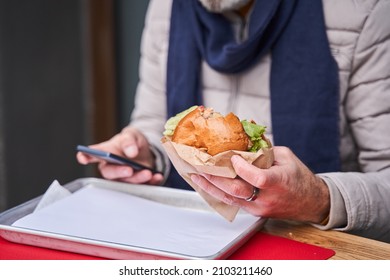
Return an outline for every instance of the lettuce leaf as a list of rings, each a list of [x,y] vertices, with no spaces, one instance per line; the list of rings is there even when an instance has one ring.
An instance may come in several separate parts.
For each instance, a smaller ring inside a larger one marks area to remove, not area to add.
[[[246,120],[242,120],[241,122],[247,135],[248,135],[252,143],[252,147],[248,150],[251,152],[256,152],[262,148],[268,148],[268,144],[262,137],[266,130],[265,126],[258,125],[252,122]]]

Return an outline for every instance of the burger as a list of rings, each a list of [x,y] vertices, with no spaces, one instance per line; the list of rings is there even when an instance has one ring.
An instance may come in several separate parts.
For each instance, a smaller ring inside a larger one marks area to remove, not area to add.
[[[269,141],[264,135],[266,128],[265,126],[258,125],[253,121],[241,120],[232,112],[224,116],[210,108],[202,106],[194,106],[170,118],[165,125],[164,136],[173,142],[197,148],[213,156],[223,152],[231,150],[255,152],[263,148],[270,148],[271,145]]]

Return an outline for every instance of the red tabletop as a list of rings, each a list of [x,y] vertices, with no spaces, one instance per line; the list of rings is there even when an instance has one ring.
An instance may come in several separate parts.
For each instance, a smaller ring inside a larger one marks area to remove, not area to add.
[[[262,232],[258,232],[247,242],[228,258],[232,260],[324,260],[332,257],[335,253],[333,250],[296,241],[281,237],[275,236]],[[102,258],[91,256],[37,247],[10,242],[0,237],[0,260],[87,260],[97,260]]]

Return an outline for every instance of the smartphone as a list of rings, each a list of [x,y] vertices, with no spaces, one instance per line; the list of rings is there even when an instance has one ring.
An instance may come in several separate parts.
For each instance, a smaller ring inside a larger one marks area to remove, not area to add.
[[[145,169],[147,169],[154,173],[161,173],[161,172],[133,161],[127,158],[122,157],[118,155],[108,152],[96,149],[93,149],[86,146],[80,145],[77,146],[77,151],[84,153],[90,156],[98,158],[114,164],[123,165],[127,165],[133,168],[134,170],[139,171]]]

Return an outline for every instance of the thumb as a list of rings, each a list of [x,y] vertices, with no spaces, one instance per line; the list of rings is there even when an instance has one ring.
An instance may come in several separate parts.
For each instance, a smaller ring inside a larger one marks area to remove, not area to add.
[[[250,183],[250,184],[259,188],[266,188],[267,186],[274,185],[279,179],[277,175],[270,169],[261,169],[249,163],[244,159],[240,156],[234,155],[231,159],[234,168],[238,176],[244,180]]]
[[[139,150],[135,142],[131,143],[128,143],[123,146],[123,148],[122,148],[125,155],[130,158],[133,158],[137,156],[139,152]]]
[[[123,137],[121,143],[121,147],[123,152],[127,157],[132,158],[138,157],[147,143],[145,139],[144,135],[137,130],[132,128],[127,128],[122,131],[121,136]]]

